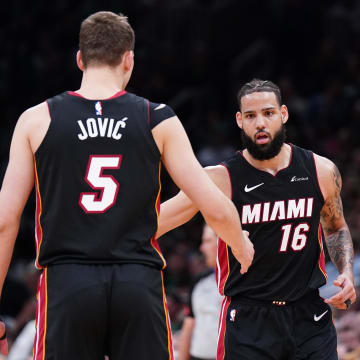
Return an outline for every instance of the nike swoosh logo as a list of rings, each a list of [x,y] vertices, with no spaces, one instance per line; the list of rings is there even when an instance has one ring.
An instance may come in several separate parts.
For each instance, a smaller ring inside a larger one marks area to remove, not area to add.
[[[318,316],[317,317],[315,313],[314,316],[314,321],[316,321],[316,322],[320,320],[328,311],[327,309],[325,312]]]
[[[249,192],[263,185],[265,183],[261,183],[252,187],[248,187],[248,185],[245,186],[244,190],[245,192]]]

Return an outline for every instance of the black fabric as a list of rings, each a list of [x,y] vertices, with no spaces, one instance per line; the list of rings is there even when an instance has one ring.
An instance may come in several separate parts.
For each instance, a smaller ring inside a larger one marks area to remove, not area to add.
[[[48,131],[35,156],[38,177],[37,186],[37,220],[38,262],[40,266],[58,263],[140,263],[160,268],[164,267],[165,263],[157,248],[156,242],[152,239],[157,229],[157,209],[159,205],[160,177],[160,155],[149,126],[149,102],[145,99],[129,93],[106,100],[89,100],[66,92],[48,100],[51,121]],[[156,114],[158,122],[163,114],[165,119],[169,115],[165,112],[161,115],[160,110]],[[106,165],[105,161],[114,161],[111,166]],[[85,201],[90,201],[91,208]]]
[[[56,359],[79,360],[96,360],[103,359],[106,354],[113,360],[131,359],[144,360],[152,359],[169,360],[169,342],[164,303],[161,271],[147,266],[134,264],[96,265],[78,264],[62,264],[47,267],[47,325],[45,341],[45,360]]]
[[[229,172],[232,185],[233,194],[232,199],[240,215],[243,229],[249,232],[249,236],[254,245],[255,253],[252,264],[246,274],[240,275],[240,265],[230,251],[225,252],[221,250],[225,245],[221,240],[219,246],[219,252],[227,254],[227,258],[222,258],[220,265],[227,270],[227,263],[230,267],[229,277],[227,271],[222,271],[222,280],[221,284],[225,283],[224,295],[231,296],[239,295],[256,300],[271,300],[296,301],[309,292],[322,286],[326,281],[322,243],[323,237],[320,224],[320,212],[324,202],[319,186],[312,152],[291,145],[292,151],[290,163],[288,167],[279,171],[275,176],[267,172],[259,170],[249,164],[240,152],[224,163]],[[290,210],[299,205],[299,210]]]
[[[148,102],[149,110],[149,123],[150,129],[152,129],[163,121],[174,116],[175,116],[175,112],[172,109],[172,108],[167,105],[158,103]]]
[[[251,304],[251,302],[231,299],[226,316],[225,343],[225,360],[337,360],[337,340],[330,307],[320,297],[316,299],[283,306]],[[229,317],[231,311],[233,316]]]

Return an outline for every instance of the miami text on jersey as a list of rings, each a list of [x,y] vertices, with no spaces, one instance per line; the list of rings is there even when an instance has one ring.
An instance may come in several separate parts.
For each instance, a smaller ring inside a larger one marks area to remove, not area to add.
[[[312,216],[314,199],[311,197],[309,198],[305,198],[285,200],[271,202],[257,203],[252,205],[248,204],[242,206],[242,217],[241,215],[242,224],[248,224],[281,220],[300,218],[308,218]]]
[[[85,121],[79,120],[77,121],[79,125],[81,131],[78,135],[79,140],[85,140],[89,138],[99,137],[97,136],[111,138],[116,140],[120,140],[123,134],[119,133],[120,128],[126,128],[126,123],[127,117],[124,118],[115,122],[114,118],[104,118],[98,117],[97,119],[93,118],[89,118]]]

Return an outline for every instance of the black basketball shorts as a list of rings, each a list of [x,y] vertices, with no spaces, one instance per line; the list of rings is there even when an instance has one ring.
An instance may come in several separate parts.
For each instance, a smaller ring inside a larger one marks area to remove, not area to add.
[[[220,317],[217,360],[324,360],[337,360],[337,340],[330,307],[319,296],[317,291],[307,296],[302,300],[292,304],[285,304],[281,302],[263,302],[225,297]]]
[[[108,355],[111,360],[129,359],[144,360],[152,359],[163,360],[173,360],[171,332],[165,296],[162,272],[154,268],[137,264],[88,265],[73,264],[52,265],[44,269],[39,281],[37,301],[36,335],[34,345],[34,360],[104,360],[104,356]]]

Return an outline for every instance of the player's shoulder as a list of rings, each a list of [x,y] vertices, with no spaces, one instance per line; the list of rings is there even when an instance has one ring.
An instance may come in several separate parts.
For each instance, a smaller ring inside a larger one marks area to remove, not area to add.
[[[150,100],[149,99],[130,92],[125,93],[127,96],[126,101],[131,101],[135,103],[140,103],[145,104],[149,111],[157,111],[163,109],[167,109],[172,108],[170,106],[164,103],[160,102],[154,102]]]
[[[156,102],[152,101],[147,98],[140,96],[130,92],[127,92],[127,101],[129,100],[134,102],[141,103],[145,104],[146,107],[149,112],[153,112],[158,111],[159,113],[163,113],[167,111],[171,111],[174,112],[172,108],[167,104],[163,102]]]
[[[342,181],[340,173],[337,167],[334,162],[327,158],[316,154],[314,154],[314,159],[317,171],[318,178],[319,184],[323,194],[325,200],[329,196],[331,196],[340,192],[342,185]]]
[[[317,170],[319,176],[328,176],[334,173],[334,171],[338,171],[336,166],[334,162],[327,158],[323,156],[314,153],[314,159]]]
[[[305,161],[306,160],[310,160],[314,162],[318,176],[326,176],[333,172],[334,168],[336,165],[329,159],[323,156],[317,154],[311,150],[300,147],[293,144],[290,144],[292,149],[292,152],[299,156],[303,156]]]
[[[149,111],[153,114],[155,114],[155,112],[159,114],[162,114],[171,113],[172,116],[176,115],[175,114],[174,110],[168,105],[164,103],[161,103],[153,102],[149,100],[146,101],[148,101]]]
[[[147,99],[136,94],[130,92],[126,92],[126,102],[131,102],[144,104],[148,101]]]
[[[38,122],[41,122],[42,119],[49,117],[49,113],[48,106],[46,101],[40,103],[25,110],[20,116],[18,122],[19,125],[27,126],[28,125],[32,125]]]
[[[154,128],[165,120],[175,117],[176,115],[173,109],[168,105],[164,103],[160,103],[154,102],[144,98],[147,108],[148,121],[151,129],[153,129]]]

